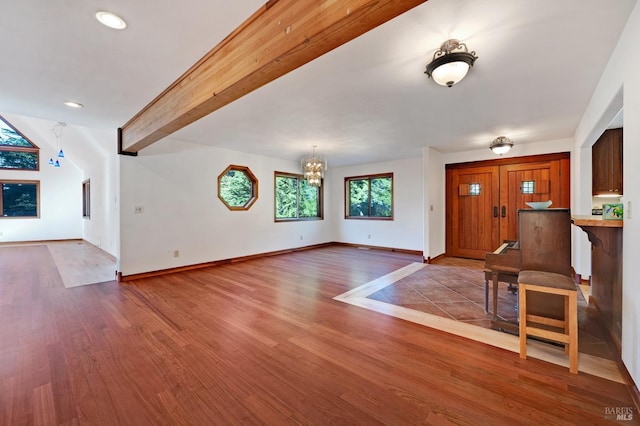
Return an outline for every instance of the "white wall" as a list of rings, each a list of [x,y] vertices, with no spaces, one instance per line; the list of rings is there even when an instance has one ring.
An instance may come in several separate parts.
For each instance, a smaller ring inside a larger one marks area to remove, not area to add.
[[[91,211],[90,218],[82,218],[82,231],[83,239],[117,257],[119,256],[119,211],[118,207],[119,189],[119,176],[118,172],[119,162],[117,151],[117,132],[113,130],[101,130],[75,126],[71,126],[68,133],[72,140],[81,142],[74,147],[70,147],[77,157],[77,162],[82,171],[82,181],[90,180],[90,197]]]
[[[328,211],[335,222],[335,241],[352,244],[358,244],[381,247],[422,251],[424,232],[423,210],[424,200],[422,165],[422,158],[400,160],[330,169],[328,174],[331,190],[330,194],[334,208]],[[393,221],[383,220],[365,220],[345,219],[344,203],[345,177],[385,173],[393,172],[393,191],[394,217]]]
[[[588,107],[576,132],[576,151],[584,154],[597,139],[622,106],[624,110],[623,169],[625,215],[623,233],[623,269],[622,360],[636,383],[640,384],[640,282],[636,263],[640,249],[640,226],[638,208],[640,204],[640,169],[636,163],[640,156],[640,121],[632,118],[640,117],[640,58],[636,53],[637,42],[640,38],[640,5],[636,5],[595,91]],[[584,174],[576,177],[583,189],[578,204],[586,210],[591,204],[591,191],[586,189],[591,177]]]
[[[114,256],[118,256],[118,250],[117,177],[116,131],[93,129],[69,124],[61,129],[61,137],[57,140],[51,130],[58,122],[10,114],[1,114],[40,148],[40,172],[0,171],[0,178],[40,180],[41,219],[18,219],[2,220],[0,224],[0,241],[35,241],[73,239],[83,239],[101,248]],[[82,219],[82,180],[91,179],[91,219]],[[49,158],[56,158],[59,142],[65,153],[65,158],[60,160],[62,165],[59,169],[48,165]]]
[[[331,221],[332,214],[331,197],[325,196],[325,220],[274,223],[274,171],[299,173],[299,163],[166,139],[141,151],[138,157],[120,157],[121,213],[121,255],[120,268],[123,275],[127,275],[306,246],[333,241]],[[258,180],[258,199],[248,211],[231,211],[217,198],[217,177],[231,164],[249,167]],[[333,192],[329,184],[325,181],[325,195]],[[144,208],[142,213],[134,214],[135,206]],[[179,257],[174,257],[175,250],[179,251]]]
[[[55,139],[52,144],[51,128],[57,123],[49,121],[2,113],[3,117],[40,148],[40,171],[26,171],[0,170],[0,179],[19,180],[40,180],[40,218],[19,219],[7,218],[0,218],[0,242],[12,242],[78,239],[82,237],[81,220],[81,171],[68,159],[61,159],[62,167],[58,168],[48,165],[49,157],[56,157],[57,149]],[[68,152],[65,144],[64,151]]]
[[[425,148],[423,151],[423,170],[425,194],[424,205],[424,251],[423,255],[424,259],[433,258],[445,253],[446,247],[446,197],[445,172],[443,154],[431,148]]]

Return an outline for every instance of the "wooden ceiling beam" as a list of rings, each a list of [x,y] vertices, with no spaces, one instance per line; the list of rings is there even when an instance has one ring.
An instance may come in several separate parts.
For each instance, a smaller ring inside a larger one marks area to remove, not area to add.
[[[417,0],[270,0],[150,103],[118,130],[119,153],[134,155],[140,150],[264,85],[426,1]]]

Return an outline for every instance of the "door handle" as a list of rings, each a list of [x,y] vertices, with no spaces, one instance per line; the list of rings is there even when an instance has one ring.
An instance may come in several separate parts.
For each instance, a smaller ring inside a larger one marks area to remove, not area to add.
[[[493,209],[493,217],[496,218],[498,217],[498,206],[494,206]]]
[[[501,211],[501,217],[504,218],[506,217],[506,206],[502,206]]]

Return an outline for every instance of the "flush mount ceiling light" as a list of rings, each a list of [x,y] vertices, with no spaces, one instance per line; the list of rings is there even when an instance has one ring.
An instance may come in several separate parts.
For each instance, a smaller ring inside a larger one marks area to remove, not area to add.
[[[327,159],[324,157],[316,155],[315,150],[317,146],[313,145],[312,147],[313,151],[311,155],[306,155],[301,158],[301,168],[304,174],[304,176],[310,186],[318,187],[321,186],[322,179],[327,168]]]
[[[439,49],[434,54],[432,62],[427,65],[425,73],[439,85],[450,87],[460,82],[466,75],[477,58],[475,51],[469,53],[466,44],[455,39],[451,39],[444,42]]]
[[[127,25],[123,19],[116,15],[110,12],[103,11],[99,11],[95,15],[98,21],[104,25],[114,29],[125,29]]]
[[[73,101],[68,101],[70,100],[66,101],[63,104],[71,108],[82,108],[84,105],[80,103]]]
[[[514,143],[507,137],[503,136],[498,137],[491,143],[490,148],[495,154],[502,155],[509,151],[513,147]]]

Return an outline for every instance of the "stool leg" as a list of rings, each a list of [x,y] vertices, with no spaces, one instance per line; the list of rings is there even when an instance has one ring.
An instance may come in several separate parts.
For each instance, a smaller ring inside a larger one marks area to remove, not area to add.
[[[526,316],[526,296],[527,288],[526,290],[526,284],[519,283],[519,297],[519,332],[520,354],[520,359],[526,359],[526,337],[527,339],[526,330],[527,323]]]
[[[569,316],[568,318],[570,322],[569,327],[569,339],[570,341],[569,346],[570,368],[570,372],[574,374],[578,374],[578,328],[577,305],[577,292],[572,290],[569,294]]]
[[[489,293],[488,286],[488,279],[486,274],[485,273],[484,290],[484,313],[487,314],[488,312],[489,296],[488,291]]]

